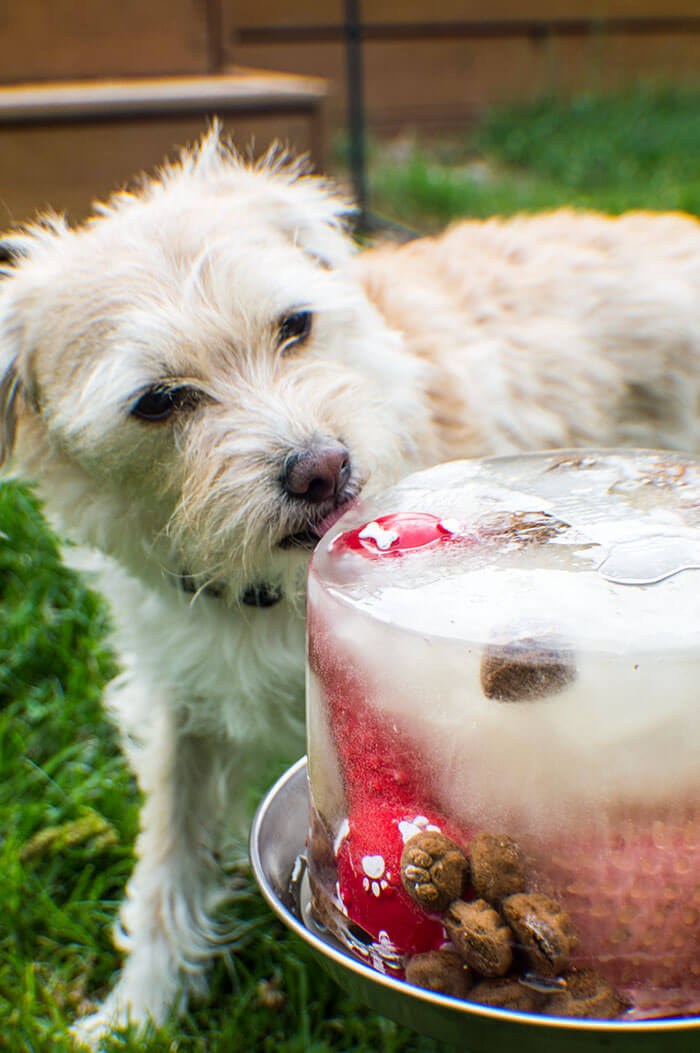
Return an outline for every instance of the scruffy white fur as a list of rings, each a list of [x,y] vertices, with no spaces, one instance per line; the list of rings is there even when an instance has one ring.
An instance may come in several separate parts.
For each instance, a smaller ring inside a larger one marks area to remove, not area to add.
[[[15,473],[38,481],[49,512],[64,533],[100,553],[99,581],[111,601],[123,671],[109,689],[107,702],[123,729],[125,747],[145,795],[137,863],[121,913],[117,944],[127,952],[121,979],[99,1011],[76,1025],[76,1036],[94,1047],[110,1026],[163,1018],[192,992],[205,990],[206,964],[225,936],[211,917],[227,891],[219,860],[230,822],[244,823],[246,782],[268,752],[296,757],[303,751],[303,592],[308,550],[280,546],[281,539],[334,512],[335,505],[441,459],[546,447],[629,444],[700,448],[700,228],[687,216],[638,214],[616,219],[565,211],[534,218],[459,224],[439,238],[355,254],[343,227],[346,206],[330,187],[271,157],[259,166],[247,166],[221,144],[216,133],[137,192],[118,194],[77,230],[55,217],[5,238],[13,258],[0,285],[0,441]],[[284,492],[279,480],[290,453],[340,439],[349,452],[351,469],[336,497],[314,506]],[[131,412],[144,391],[165,382],[190,394],[166,421],[143,421]],[[281,321],[303,308],[313,313],[311,331],[304,338],[280,343]],[[246,588],[262,584],[282,591],[283,599],[266,609],[240,603]]]

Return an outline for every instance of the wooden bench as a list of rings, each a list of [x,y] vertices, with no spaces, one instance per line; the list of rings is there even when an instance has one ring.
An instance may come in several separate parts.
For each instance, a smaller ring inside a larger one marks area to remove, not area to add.
[[[237,67],[226,75],[143,78],[26,84],[0,88],[0,229],[32,217],[37,210],[51,207],[76,219],[87,213],[91,201],[128,182],[137,173],[150,170],[199,137],[214,116],[220,117],[239,149],[260,153],[274,140],[281,140],[297,152],[308,153],[315,168],[324,167],[324,106],[328,90],[324,79]]]

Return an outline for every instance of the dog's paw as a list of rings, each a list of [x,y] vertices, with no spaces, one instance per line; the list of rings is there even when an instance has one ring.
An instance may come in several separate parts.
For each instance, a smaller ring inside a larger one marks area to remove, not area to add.
[[[97,1051],[103,1048],[103,1040],[115,1031],[127,1026],[128,1022],[128,1015],[106,1011],[103,1007],[95,1012],[77,1020],[70,1029],[70,1035],[74,1044],[81,1049]]]
[[[142,1036],[163,1021],[167,1013],[167,1006],[164,1000],[148,1007],[126,997],[121,985],[117,985],[106,1000],[96,1011],[77,1020],[70,1029],[70,1034],[74,1044],[80,1049],[85,1049],[100,1053],[105,1047],[105,1043],[108,1038],[129,1030],[135,1036]]]
[[[184,1008],[187,994],[194,991],[193,982],[187,986],[166,942],[156,940],[144,945],[129,956],[119,981],[95,1012],[77,1020],[71,1029],[72,1038],[77,1047],[97,1051],[104,1049],[104,1040],[112,1034],[132,1028],[139,1036],[163,1025],[170,1013],[179,1014]]]

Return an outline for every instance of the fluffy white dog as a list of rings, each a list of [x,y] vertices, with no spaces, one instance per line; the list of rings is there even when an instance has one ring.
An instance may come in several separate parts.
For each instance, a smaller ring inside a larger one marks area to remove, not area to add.
[[[110,1026],[161,1019],[193,991],[204,989],[206,965],[222,936],[212,917],[227,888],[218,859],[229,823],[244,821],[245,782],[267,752],[297,756],[303,751],[304,580],[312,545],[361,491],[380,488],[412,470],[449,458],[549,447],[632,444],[693,449],[700,447],[700,226],[688,216],[637,214],[617,219],[561,212],[535,218],[463,223],[434,239],[355,254],[343,226],[348,207],[327,184],[273,158],[253,167],[233,156],[214,133],[134,194],[119,193],[76,230],[54,216],[4,239],[10,258],[0,290],[0,446],[17,474],[37,480],[49,511],[64,533],[103,554],[100,583],[111,600],[123,670],[107,695],[145,797],[136,866],[121,913],[117,942],[127,953],[120,981],[99,1011],[76,1026],[77,1037],[94,1046]]]

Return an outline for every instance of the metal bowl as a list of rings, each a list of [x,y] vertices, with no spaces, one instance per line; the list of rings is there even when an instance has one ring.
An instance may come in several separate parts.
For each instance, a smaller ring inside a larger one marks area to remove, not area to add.
[[[276,915],[310,947],[329,974],[354,997],[377,1012],[421,1033],[455,1045],[472,1053],[570,1053],[587,1053],[594,1050],[623,1051],[627,1053],[697,1053],[700,1048],[700,1017],[633,1022],[578,1020],[489,1008],[434,993],[378,973],[348,953],[332,936],[315,926],[306,909],[308,895],[300,879],[298,861],[305,847],[309,809],[306,757],[301,759],[276,782],[257,809],[251,832],[250,844],[252,868],[263,895]]]

